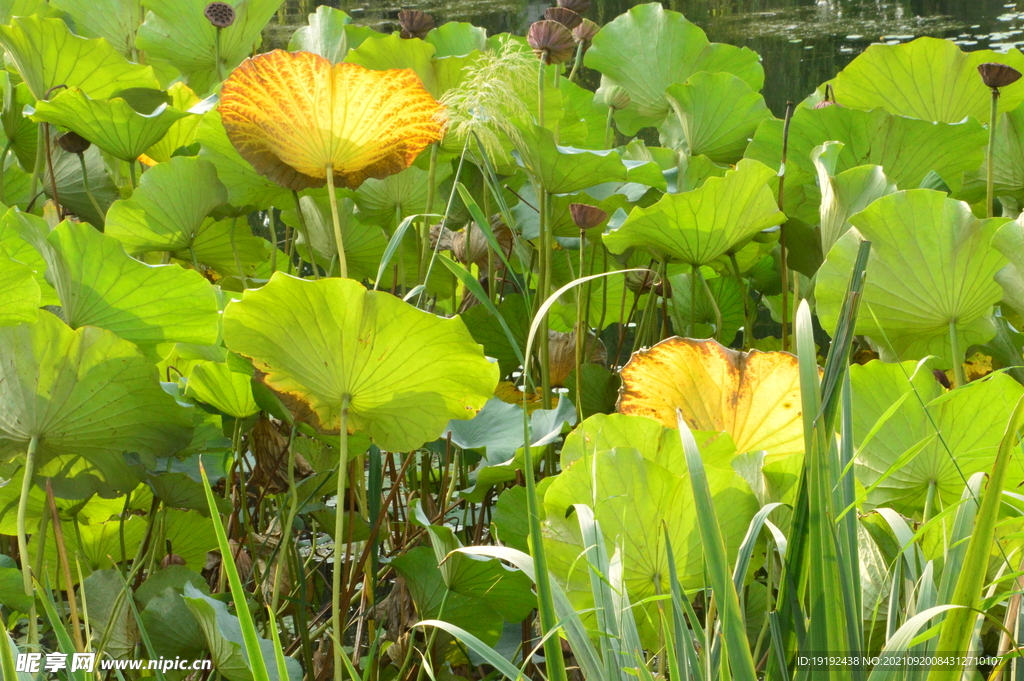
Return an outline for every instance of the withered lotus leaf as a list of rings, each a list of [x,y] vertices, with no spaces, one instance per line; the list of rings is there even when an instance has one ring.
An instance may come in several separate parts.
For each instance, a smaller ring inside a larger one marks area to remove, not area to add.
[[[219,109],[225,131],[237,151],[261,174],[279,184],[293,190],[324,186],[330,165],[338,182],[354,189],[368,178],[382,178],[407,168],[425,146],[443,137],[444,109],[425,89],[413,69],[374,71],[356,64],[340,63],[332,66],[330,61],[313,53],[277,50],[245,60],[224,82]]]
[[[619,413],[647,416],[669,427],[676,427],[676,408],[680,409],[688,425],[697,431],[723,431],[730,434],[740,453],[765,450],[771,458],[804,452],[798,361],[792,354],[781,352],[740,352],[727,348],[712,340],[697,340],[672,337],[634,355],[621,371],[622,384],[618,405]]]

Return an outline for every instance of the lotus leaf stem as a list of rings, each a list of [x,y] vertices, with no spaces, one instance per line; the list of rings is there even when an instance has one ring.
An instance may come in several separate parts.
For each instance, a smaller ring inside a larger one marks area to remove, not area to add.
[[[27,448],[23,478],[17,514],[18,549],[22,565],[22,571],[23,585],[25,593],[32,601],[28,615],[28,641],[31,646],[39,642],[39,635],[36,617],[35,597],[32,581],[32,573],[29,558],[26,530],[26,523],[27,509],[32,486],[32,481],[35,473],[36,457],[39,442],[38,437],[34,436],[30,439]]]
[[[568,77],[568,81],[573,81],[577,72],[582,59],[582,53],[584,41],[580,40],[577,44],[576,51],[572,68]]]
[[[53,201],[56,207],[58,216],[60,215],[60,204],[55,174],[53,166],[52,151],[50,136],[50,127],[49,123],[44,123],[44,131],[46,160],[49,177],[51,182],[52,196]]]
[[[780,265],[782,290],[781,333],[782,351],[789,351],[789,324],[788,313],[789,279],[786,236],[786,224],[784,221],[780,226]],[[788,149],[789,131],[794,109],[794,102],[787,102],[783,134],[783,142],[779,175],[778,206],[780,211],[784,211],[784,192]]]
[[[957,331],[956,320],[949,321],[949,330],[954,376],[954,389],[967,384],[963,368],[964,357],[961,353]]]
[[[329,164],[326,167],[327,184],[331,207],[334,232],[338,254],[338,260],[340,267],[340,275],[343,279],[348,277],[348,271],[346,258],[344,248],[335,188],[333,165]]]
[[[42,171],[42,167],[44,148],[44,141],[42,129],[43,123],[37,124],[37,133],[36,148],[30,187],[29,197],[36,197]]]
[[[605,134],[605,147],[610,149],[612,147],[614,139],[614,125],[613,118],[614,110],[612,107],[608,107],[608,112],[606,117]]]
[[[989,126],[989,136],[986,160],[987,160],[987,175],[986,179],[987,193],[986,195],[987,217],[990,218],[994,217],[994,157],[996,137],[996,131],[998,120],[998,102],[1000,94],[998,88],[991,88],[992,93]]]
[[[720,309],[716,299],[712,292],[708,283],[701,273],[698,265],[694,269],[695,275],[701,282],[704,293],[708,300],[713,310],[715,321],[715,331],[714,336],[715,340],[721,342],[722,321],[722,317]]]
[[[226,78],[224,66],[221,54],[221,36],[222,28],[218,26],[215,31],[214,52],[216,70],[219,82],[223,82]]]
[[[438,150],[438,142],[430,144],[430,152],[427,183],[427,192],[424,213],[420,225],[420,257],[417,280],[418,284],[425,284],[432,250],[430,244],[430,228],[428,215],[432,213],[434,200]]]
[[[273,247],[271,255],[271,273],[276,272],[278,246],[277,222],[276,221],[273,206],[267,212],[267,216],[269,221],[269,225]]]
[[[129,173],[129,178],[131,187],[133,191],[137,186],[137,177],[135,165],[135,161],[128,161]]]
[[[334,667],[334,681],[342,681],[344,667],[342,641],[341,586],[342,568],[344,556],[338,552],[343,545],[345,512],[346,477],[348,465],[348,449],[347,430],[348,412],[351,396],[346,394],[342,398],[339,432],[339,462],[337,467],[336,510],[334,541],[334,563],[332,573],[332,625],[334,637],[333,647]]]
[[[753,338],[753,324],[750,318],[750,314],[746,283],[741,273],[735,253],[728,253],[732,267],[732,271],[740,291],[743,303],[744,325],[742,350],[749,350],[752,344]]]
[[[79,159],[82,175],[84,189],[93,207],[101,220],[105,219],[105,214],[92,191],[89,183],[88,176],[87,165],[84,157],[84,153],[77,153]]]
[[[937,490],[937,482],[934,478],[928,481],[928,485],[922,519],[922,525],[925,525],[931,519]]]
[[[582,403],[583,386],[582,375],[583,359],[587,337],[589,330],[586,324],[584,315],[585,305],[584,293],[591,282],[587,282],[582,290],[577,290],[576,309],[575,370],[576,410],[578,423],[583,422]],[[586,271],[586,245],[585,229],[580,228],[579,266],[579,276],[583,277]]]

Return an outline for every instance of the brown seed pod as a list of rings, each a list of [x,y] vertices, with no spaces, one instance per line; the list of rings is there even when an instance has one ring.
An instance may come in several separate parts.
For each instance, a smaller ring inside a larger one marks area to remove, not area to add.
[[[585,230],[596,227],[606,220],[608,216],[607,212],[595,206],[579,203],[573,203],[569,205],[570,214],[574,223],[581,229]]]
[[[431,15],[419,10],[401,10],[398,14],[398,21],[401,29],[400,34],[401,38],[405,39],[418,38],[423,39],[430,31],[436,27],[435,19]]]
[[[545,11],[545,19],[556,21],[562,24],[571,31],[582,23],[582,18],[579,14],[572,10],[564,7],[556,7],[547,8]]]
[[[80,154],[84,153],[91,145],[89,141],[73,131],[69,131],[58,138],[57,143],[63,150],[69,153]]]
[[[1007,65],[999,63],[983,63],[977,67],[980,74],[985,85],[994,89],[1008,86],[1014,83],[1021,78],[1021,73],[1015,69]]]
[[[591,0],[557,0],[558,6],[571,10],[581,15],[587,12],[591,5]]]
[[[570,59],[575,50],[575,41],[570,31],[561,23],[551,20],[540,20],[531,25],[527,35],[528,42],[538,57],[542,59],[545,64],[560,64]]]
[[[591,20],[584,18],[578,27],[573,28],[573,37],[579,42],[589,44],[600,29],[600,26]]]
[[[829,84],[825,84],[825,92],[824,99],[813,106],[812,108],[816,110],[838,105],[834,98],[834,94],[832,90],[832,86]]]
[[[204,15],[210,22],[214,26],[221,29],[229,27],[234,23],[236,16],[234,8],[229,4],[222,2],[212,2],[205,7]]]
[[[171,565],[186,565],[186,561],[179,555],[171,553],[164,556],[164,557],[161,561],[161,569],[167,568]]]

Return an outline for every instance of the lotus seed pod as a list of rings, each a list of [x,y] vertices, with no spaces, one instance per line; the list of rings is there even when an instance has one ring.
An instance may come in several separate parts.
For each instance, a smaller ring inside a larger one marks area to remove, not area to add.
[[[583,19],[579,26],[573,29],[573,36],[577,41],[589,44],[601,28],[594,22],[588,19]]]
[[[819,102],[812,107],[812,108],[816,110],[838,105],[838,103],[834,101],[826,99]]]
[[[419,10],[403,10],[398,12],[398,21],[401,29],[400,34],[401,38],[406,39],[418,38],[423,39],[430,31],[436,27],[435,19],[431,15]]]
[[[186,561],[178,554],[171,553],[165,555],[161,562],[161,570],[172,565],[186,565]]]
[[[545,19],[556,21],[560,23],[571,31],[582,23],[582,17],[577,13],[570,9],[562,7],[551,7],[546,9],[545,14]]]
[[[63,150],[69,153],[82,154],[91,146],[90,142],[73,131],[69,131],[58,138],[57,143]]]
[[[1008,86],[1014,83],[1021,78],[1021,73],[1015,69],[1007,65],[999,63],[983,63],[977,67],[980,74],[985,85],[994,89]]]
[[[221,29],[229,27],[234,23],[236,16],[234,8],[229,4],[222,2],[212,2],[205,7],[204,14],[213,26]]]
[[[577,203],[573,203],[569,205],[570,214],[574,223],[582,230],[590,229],[598,226],[607,219],[608,213],[602,209],[592,205]]]
[[[588,11],[591,5],[591,0],[557,0],[557,6],[571,10],[581,15]]]
[[[545,64],[559,64],[568,60],[573,54],[575,50],[575,41],[569,29],[557,21],[549,20],[541,20],[532,24],[528,32],[527,39],[537,56],[543,60]]]
[[[631,103],[631,99],[627,91],[620,86],[614,85],[604,90],[604,100],[605,104],[614,110],[621,110],[626,108]]]

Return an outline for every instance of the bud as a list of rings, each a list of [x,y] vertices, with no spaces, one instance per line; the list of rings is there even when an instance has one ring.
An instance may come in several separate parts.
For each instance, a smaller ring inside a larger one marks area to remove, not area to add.
[[[568,60],[573,54],[575,50],[575,41],[570,31],[561,23],[551,20],[540,20],[531,25],[527,35],[528,42],[538,57],[542,59],[545,64],[559,64]]]
[[[581,15],[588,11],[591,5],[591,0],[557,0],[557,6],[571,10]]]
[[[977,67],[980,74],[985,85],[993,89],[1005,87],[1014,83],[1021,78],[1021,73],[1015,69],[1007,65],[999,63],[983,63]]]
[[[586,230],[596,227],[606,220],[608,216],[607,212],[597,207],[586,204],[577,203],[573,203],[569,205],[570,214],[574,223],[582,230]]]
[[[435,19],[431,15],[419,10],[403,10],[398,12],[398,21],[401,29],[400,34],[401,38],[406,39],[418,38],[423,39],[430,31],[436,27]]]
[[[570,30],[574,29],[582,23],[582,17],[573,10],[562,7],[551,7],[545,10],[545,19],[556,21],[560,23]]]
[[[72,131],[70,131],[57,138],[57,143],[63,150],[69,153],[82,154],[91,146],[91,142]]]
[[[605,104],[614,110],[621,110],[626,108],[631,103],[631,99],[627,91],[619,85],[613,85],[603,91],[604,99]]]
[[[234,8],[229,4],[222,2],[212,2],[205,7],[204,14],[213,26],[220,29],[226,28],[230,26],[234,23],[236,16]]]
[[[580,25],[573,29],[573,36],[577,41],[589,44],[601,28],[594,22],[588,19],[583,19]]]

